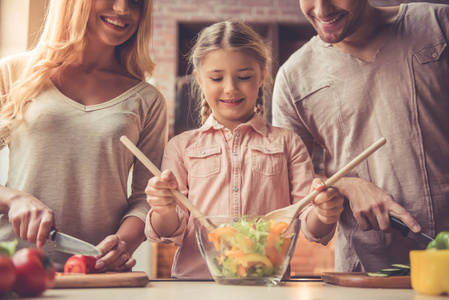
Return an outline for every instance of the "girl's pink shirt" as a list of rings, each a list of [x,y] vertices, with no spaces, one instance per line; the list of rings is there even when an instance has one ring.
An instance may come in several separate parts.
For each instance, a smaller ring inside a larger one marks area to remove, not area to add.
[[[166,148],[161,169],[170,169],[175,175],[178,181],[179,188],[204,215],[262,215],[279,208],[298,202],[310,192],[313,175],[313,166],[307,150],[300,137],[290,130],[272,126],[264,121],[262,117],[255,115],[249,122],[240,125],[232,132],[220,124],[211,116],[201,128],[183,133],[170,140]],[[145,231],[149,241],[167,243],[172,242],[179,247],[175,255],[172,271],[172,276],[179,279],[210,279],[211,276],[202,258],[197,245],[194,230],[193,218],[189,218],[188,210],[179,203],[178,207],[179,225],[177,230],[171,237],[159,237],[153,229],[149,219],[152,212],[148,214]],[[318,239],[313,237],[303,221],[301,225],[303,233],[309,240],[325,244],[333,237],[333,231],[325,237]],[[299,217],[303,220],[312,207],[310,205]]]

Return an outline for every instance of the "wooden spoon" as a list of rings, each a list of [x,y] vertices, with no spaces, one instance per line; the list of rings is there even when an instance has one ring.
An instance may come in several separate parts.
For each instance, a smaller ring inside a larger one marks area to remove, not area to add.
[[[190,211],[194,218],[199,218],[200,223],[209,231],[213,231],[215,228],[215,226],[209,222],[199,210],[192,204],[188,198],[177,189],[171,189],[171,191],[176,198]],[[161,177],[161,172],[140,150],[125,136],[121,136],[120,140],[142,163],[153,175]]]
[[[368,148],[360,154],[339,171],[332,176],[324,182],[325,188],[331,187],[333,185],[340,179],[346,175],[350,171],[376,151],[386,143],[386,139],[382,137],[382,138]],[[314,190],[307,196],[300,201],[292,205],[279,209],[270,212],[265,215],[265,219],[288,218],[296,218],[305,207],[318,195],[318,191]]]

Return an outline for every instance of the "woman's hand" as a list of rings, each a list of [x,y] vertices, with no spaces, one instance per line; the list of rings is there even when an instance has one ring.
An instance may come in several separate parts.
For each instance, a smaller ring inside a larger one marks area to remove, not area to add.
[[[121,272],[130,271],[136,264],[136,260],[128,253],[127,248],[126,242],[122,240],[116,235],[110,235],[103,240],[100,244],[96,246],[102,253],[97,259],[95,267],[99,272],[112,271],[116,271]]]
[[[312,184],[312,189],[320,191],[320,192],[313,201],[314,212],[318,219],[323,223],[328,225],[336,223],[338,221],[343,210],[344,197],[340,193],[338,189],[331,187],[324,190],[324,184],[320,179],[316,178]]]
[[[31,194],[17,191],[15,195],[10,198],[8,216],[11,224],[17,236],[32,243],[36,243],[38,248],[41,248],[45,243],[48,237],[50,231],[54,223],[54,214],[50,208],[49,208],[42,202]]]

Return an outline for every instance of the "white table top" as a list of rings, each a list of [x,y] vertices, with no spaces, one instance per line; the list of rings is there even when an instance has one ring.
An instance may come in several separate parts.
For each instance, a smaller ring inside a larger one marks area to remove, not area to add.
[[[292,299],[311,300],[329,299],[336,300],[373,300],[377,299],[384,300],[435,300],[440,299],[449,300],[447,296],[435,297],[420,295],[411,289],[375,289],[342,287],[329,284],[319,281],[312,281],[304,280],[284,282],[275,287],[253,286],[220,285],[212,281],[196,281],[156,280],[149,283],[146,287],[134,288],[100,288],[78,289],[54,289],[48,290],[38,299],[86,299],[97,300],[106,299],[111,300],[168,299],[196,300],[200,299],[227,300],[252,300],[277,299],[288,300]]]

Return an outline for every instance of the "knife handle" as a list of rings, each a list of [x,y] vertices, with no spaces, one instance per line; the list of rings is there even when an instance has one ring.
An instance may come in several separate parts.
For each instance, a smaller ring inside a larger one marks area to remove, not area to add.
[[[53,230],[52,228],[49,233],[49,237],[53,242],[55,238],[55,232],[56,234],[57,230],[53,228]]]
[[[410,230],[401,220],[393,216],[391,216],[389,217],[391,225],[391,226],[396,229],[400,232],[402,236],[406,237]]]

